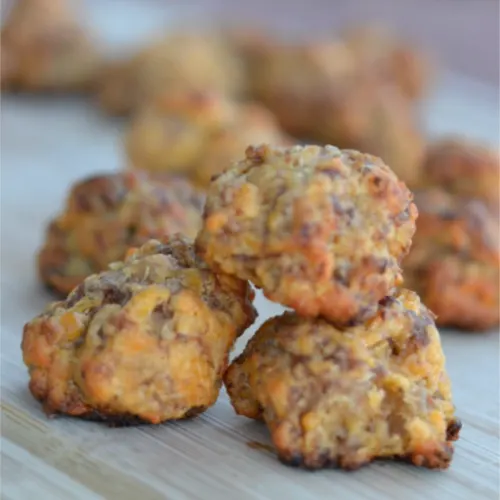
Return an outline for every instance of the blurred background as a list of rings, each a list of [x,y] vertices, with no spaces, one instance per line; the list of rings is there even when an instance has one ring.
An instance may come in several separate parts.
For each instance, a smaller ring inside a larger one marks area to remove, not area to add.
[[[253,0],[249,2],[226,0],[203,0],[196,2],[185,2],[213,12],[214,17],[231,20],[243,20],[249,23],[261,23],[265,26],[285,28],[306,32],[327,33],[353,23],[372,22],[382,22],[410,41],[430,50],[446,66],[453,70],[493,85],[498,89],[499,82],[500,34],[499,30],[500,4],[498,0],[281,0]],[[162,0],[142,0],[153,3],[180,4],[184,2],[170,2]]]
[[[116,23],[116,33],[124,30],[138,34],[141,30],[143,20],[136,18],[137,26],[131,26],[129,13],[134,11],[138,4],[147,4],[159,13],[164,9],[165,15],[156,16],[156,23],[167,21],[167,9],[170,13],[173,7],[187,18],[192,16],[196,19],[234,21],[251,25],[295,31],[304,33],[327,34],[353,23],[372,22],[383,22],[408,40],[432,52],[445,67],[494,86],[497,92],[499,87],[500,33],[500,2],[496,0],[256,0],[249,1],[229,0],[190,0],[182,1],[160,0],[82,0],[83,7],[88,6],[95,13],[108,12],[104,17],[109,24]],[[15,0],[1,0],[2,16]],[[102,23],[104,19],[97,13],[94,25]]]

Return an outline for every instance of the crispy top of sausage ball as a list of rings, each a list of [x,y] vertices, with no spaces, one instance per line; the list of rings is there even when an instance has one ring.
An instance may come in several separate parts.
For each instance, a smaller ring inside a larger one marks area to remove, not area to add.
[[[286,464],[315,469],[330,466],[354,469],[377,458],[401,458],[420,466],[435,468],[448,468],[453,452],[452,441],[458,438],[460,423],[455,419],[450,384],[445,368],[445,360],[433,317],[413,291],[401,290],[393,297],[388,297],[381,302],[374,317],[357,326],[340,329],[323,319],[304,318],[289,312],[264,323],[242,353],[230,366],[224,378],[231,401],[237,413],[255,419],[263,419],[268,427],[279,457]]]
[[[123,258],[129,247],[139,245],[152,238],[161,238],[179,232],[194,238],[201,225],[201,214],[204,201],[204,196],[183,179],[163,177],[152,178],[146,174],[129,171],[96,176],[80,181],[71,189],[64,210],[48,226],[45,242],[38,256],[38,267],[43,282],[60,294],[66,295],[87,276],[105,269],[109,263]]]
[[[401,281],[400,259],[407,253],[415,227],[416,209],[412,202],[412,195],[405,186],[381,160],[373,156],[329,146],[296,146],[284,149],[263,145],[247,148],[246,157],[213,181],[208,192],[203,225],[196,242],[197,251],[212,268],[251,281],[272,300],[293,308],[301,315],[310,316],[322,315],[335,322],[342,324],[362,320],[374,312],[378,300],[391,293]]]
[[[227,365],[228,354],[236,338],[254,321],[256,313],[252,305],[253,294],[248,284],[235,278],[213,273],[196,257],[189,241],[176,236],[165,243],[151,241],[129,255],[125,261],[113,264],[109,270],[88,277],[63,301],[52,304],[40,315],[25,325],[22,346],[24,361],[30,372],[30,389],[34,397],[41,401],[47,414],[60,413],[86,418],[106,420],[119,424],[138,422],[158,423],[166,420],[184,418],[204,410],[215,402],[221,385],[221,377]]]

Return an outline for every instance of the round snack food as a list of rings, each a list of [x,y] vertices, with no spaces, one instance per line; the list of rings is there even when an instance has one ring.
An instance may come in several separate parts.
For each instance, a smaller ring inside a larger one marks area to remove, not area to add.
[[[168,93],[182,89],[190,91],[203,91],[207,90],[232,95],[239,93],[243,77],[243,69],[242,64],[224,42],[223,38],[214,33],[177,33],[156,41],[128,60],[111,64],[104,73],[99,86],[98,96],[101,106],[110,114],[124,115],[136,110],[161,93]]]
[[[240,157],[248,145],[257,142],[284,143],[286,140],[273,115],[259,104],[236,104],[217,94],[209,92],[192,92],[181,91],[162,94],[149,106],[143,109],[132,121],[126,137],[126,148],[130,166],[155,172],[179,173],[189,176],[191,180],[201,187],[207,187],[213,175],[219,173]]]
[[[95,81],[101,65],[101,58],[92,42],[78,22],[75,13],[71,11],[71,4],[66,0],[19,0],[13,6],[4,24],[1,34],[1,89],[32,91],[54,91],[59,90],[68,91],[87,90]]]
[[[273,43],[269,40],[263,40],[250,47],[248,59],[250,87],[255,98],[263,103],[276,115],[282,126],[287,132],[297,137],[316,139],[322,118],[330,113],[330,98],[339,82],[348,80],[351,86],[354,82],[354,74],[357,80],[360,76],[356,70],[356,62],[344,44],[336,42],[309,45],[284,43]],[[323,129],[322,134],[328,133]]]
[[[230,277],[213,273],[195,257],[191,243],[179,237],[174,237],[164,244],[152,240],[129,255],[125,261],[111,265],[110,270],[88,277],[63,301],[50,305],[45,312],[25,325],[22,344],[23,358],[30,371],[30,391],[43,405],[48,414],[60,413],[118,424],[142,422],[155,423],[192,416],[203,411],[216,401],[228,361],[228,354],[235,340],[255,319],[256,313],[252,305],[253,293],[247,283]]]
[[[342,324],[362,320],[375,312],[377,302],[394,290],[402,281],[399,263],[408,251],[415,228],[416,208],[412,202],[412,195],[405,186],[381,160],[373,156],[329,146],[296,146],[287,149],[264,146],[247,148],[246,157],[213,181],[207,196],[203,227],[196,240],[197,252],[212,268],[253,282],[270,299],[295,309],[299,315],[310,316],[322,315],[334,322]]]
[[[286,313],[264,323],[242,353],[230,366],[223,378],[236,413],[265,421],[280,460],[287,464],[313,469],[328,467],[355,469],[377,458],[396,458],[406,460],[418,466],[443,469],[449,466],[453,453],[452,441],[457,440],[461,425],[454,417],[450,382],[445,370],[445,360],[432,314],[422,304],[414,292],[401,290],[393,297],[388,297],[380,303],[377,315],[361,325],[340,330],[323,319],[302,318],[293,313]]]
[[[424,55],[414,48],[399,40],[383,27],[374,25],[353,27],[344,33],[344,40],[355,55],[359,64],[365,66],[378,73],[380,78],[395,84],[408,99],[418,99],[424,94],[428,86],[431,70],[429,62]]]
[[[305,46],[294,46],[288,45],[272,47],[254,56],[253,86],[256,98],[260,100],[275,114],[285,131],[294,135],[327,144],[334,144],[339,147],[356,149],[381,157],[403,181],[413,185],[419,179],[425,148],[412,105],[397,86],[389,81],[384,81],[368,66],[360,64],[345,44],[333,43]]]
[[[452,137],[438,140],[429,148],[424,165],[422,180],[427,187],[438,186],[454,194],[465,197],[485,199],[497,212],[500,194],[500,158],[498,152],[480,144],[475,143],[464,138]]]
[[[139,245],[152,238],[161,238],[179,232],[194,238],[201,226],[201,213],[205,197],[182,178],[151,177],[146,174],[130,171],[97,176],[77,183],[71,190],[64,211],[50,223],[47,230],[46,241],[38,256],[39,273],[43,282],[60,294],[66,295],[86,277],[107,268],[109,263],[123,258],[128,248]]]
[[[416,201],[420,214],[411,250],[404,262],[404,274],[405,284],[417,290],[426,304],[437,316],[437,325],[458,327],[465,330],[476,331],[486,330],[498,325],[500,321],[500,260],[498,216],[482,201],[458,198],[439,190],[435,189],[416,193]]]

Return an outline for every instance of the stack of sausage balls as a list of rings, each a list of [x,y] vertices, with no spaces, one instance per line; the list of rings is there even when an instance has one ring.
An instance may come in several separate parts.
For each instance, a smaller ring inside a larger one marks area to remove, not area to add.
[[[288,464],[314,469],[329,466],[353,469],[376,458],[400,458],[431,469],[448,467],[461,424],[454,417],[451,391],[434,317],[415,292],[403,288],[400,264],[410,247],[417,213],[410,191],[379,158],[352,150],[341,150],[332,146],[297,146],[281,149],[265,145],[246,149],[246,157],[213,181],[207,195],[203,226],[196,240],[196,251],[212,270],[250,281],[270,299],[293,309],[264,323],[223,377],[236,413],[266,422],[280,459]]]
[[[51,221],[37,259],[41,281],[61,298],[25,326],[22,349],[30,374],[30,390],[49,414],[60,413],[117,424],[154,423],[194,416],[215,403],[224,380],[236,413],[265,421],[281,461],[310,469],[331,466],[353,469],[376,458],[400,458],[431,469],[448,467],[459,431],[436,324],[476,332],[499,325],[499,153],[456,136],[427,144],[418,119],[418,104],[428,89],[430,66],[421,54],[379,29],[353,29],[334,39],[295,41],[262,32],[235,30],[173,34],[159,38],[128,58],[109,61],[66,0],[17,0],[1,32],[1,92],[90,92],[105,114],[126,118],[124,145],[128,164],[124,170],[81,180],[71,188],[63,210]],[[291,310],[264,323],[238,358],[228,368],[229,354],[236,340],[256,319],[252,285]],[[322,145],[298,146],[301,141]]]
[[[215,403],[223,380],[238,414],[266,421],[279,458],[287,464],[313,469],[331,466],[354,469],[377,458],[400,458],[424,467],[448,468],[461,425],[454,415],[450,383],[434,317],[415,292],[402,288],[401,262],[411,246],[417,212],[411,192],[379,158],[352,150],[341,150],[333,146],[282,146],[248,146],[244,158],[213,179],[208,190],[202,221],[195,242],[182,236],[163,234],[163,242],[151,239],[103,272],[86,277],[66,297],[25,325],[22,348],[30,374],[30,390],[49,413],[62,413],[121,424],[140,422],[156,423],[193,416]],[[161,235],[162,225],[151,223],[163,206],[162,224],[180,226],[187,221],[177,215],[176,205],[187,195],[177,188],[177,200],[153,199],[154,187],[150,178],[139,185],[112,178],[114,197],[104,193],[102,180],[94,181],[94,197],[78,196],[80,185],[71,194],[67,213],[50,226],[58,235],[62,258],[51,271],[56,275],[75,269],[75,279],[100,263],[90,255],[104,255],[105,242],[99,228],[99,210],[106,210],[117,232],[107,235],[123,244],[143,235],[140,224]],[[250,281],[270,299],[293,309],[264,323],[242,353],[228,368],[228,356],[235,341],[256,318]],[[84,225],[91,228],[87,249],[75,236]],[[140,203],[153,198],[144,221],[131,217],[141,211]]]

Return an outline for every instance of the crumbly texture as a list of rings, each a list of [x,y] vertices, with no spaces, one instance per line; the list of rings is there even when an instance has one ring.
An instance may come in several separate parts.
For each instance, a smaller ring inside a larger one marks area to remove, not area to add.
[[[210,184],[211,177],[229,167],[232,162],[242,158],[245,150],[249,144],[263,142],[282,144],[288,141],[282,133],[273,115],[260,104],[237,104],[216,93],[210,92],[192,92],[183,90],[178,92],[169,92],[161,95],[133,119],[127,132],[125,141],[129,164],[133,167],[155,172],[180,173],[186,175],[200,187],[205,188]]]
[[[38,256],[38,267],[42,281],[57,292],[65,296],[86,277],[106,269],[109,263],[122,259],[129,247],[140,245],[152,238],[162,238],[178,232],[194,239],[201,226],[201,215],[205,197],[184,179],[164,177],[154,177],[132,171],[97,176],[79,182],[71,190],[64,210],[49,224],[44,244]]]
[[[297,137],[301,137],[327,144],[334,144],[342,148],[352,148],[379,156],[394,170],[401,179],[410,185],[414,185],[419,177],[425,149],[425,145],[412,104],[404,95],[399,87],[390,80],[382,80],[370,66],[359,63],[358,59],[345,43],[338,42],[306,45],[273,45],[254,48],[251,59],[253,90],[256,98],[264,103],[277,117],[285,131]]]
[[[356,57],[359,64],[369,68],[378,73],[380,78],[396,85],[402,92],[405,97],[414,100],[421,98],[426,92],[432,72],[430,61],[423,53],[400,40],[383,27],[374,25],[365,25],[352,28],[345,32],[343,38]]]
[[[437,189],[417,192],[415,200],[419,209],[419,218],[417,222],[417,229],[410,252],[404,263],[404,276],[406,285],[418,291],[426,305],[437,315],[437,324],[443,326],[451,326],[470,331],[482,331],[497,326],[500,321],[500,273],[499,226],[498,217],[483,201],[458,198]]]
[[[134,55],[130,59],[111,63],[104,73],[99,85],[98,94],[99,103],[106,112],[116,115],[126,115],[146,105],[159,94],[181,90],[218,92],[222,94],[237,95],[240,91],[244,75],[242,63],[217,33],[175,33],[154,42]]]
[[[500,193],[500,159],[498,151],[467,139],[458,137],[449,137],[437,141],[429,147],[426,157],[423,172],[422,183],[427,187],[438,186],[451,193],[463,197],[484,199],[498,212],[498,208]]]
[[[96,82],[101,66],[101,58],[91,38],[79,24],[77,14],[71,10],[71,3],[66,0],[20,0],[15,2],[3,26],[1,33],[1,90],[42,91],[78,91],[87,90]]]
[[[262,419],[268,427],[280,460],[287,464],[312,469],[331,467],[355,469],[377,458],[396,458],[406,460],[418,466],[443,469],[449,466],[453,453],[452,441],[457,440],[461,424],[454,416],[450,382],[445,370],[445,360],[432,314],[422,304],[414,292],[403,290],[382,301],[375,316],[361,325],[341,330],[324,320],[303,318],[292,312],[266,321],[250,341],[242,354],[231,364],[223,378],[236,413],[255,419]]]
[[[401,283],[400,259],[407,253],[415,227],[416,209],[412,202],[412,195],[406,187],[380,159],[354,151],[315,146],[279,148],[264,145],[247,149],[246,157],[213,181],[208,192],[204,215],[204,223],[196,241],[197,251],[212,268],[251,281],[272,300],[293,308],[300,314],[306,316],[322,315],[340,324],[362,320],[375,312],[377,302]]]
[[[84,418],[104,420],[117,424],[144,422],[154,423],[193,416],[216,402],[232,343],[255,319],[256,313],[252,305],[253,293],[247,283],[230,277],[213,273],[195,256],[191,242],[174,236],[166,243],[151,241],[129,255],[125,262],[114,263],[108,271],[88,277],[63,301],[50,305],[45,312],[25,325],[22,344],[23,357],[30,374],[29,388],[34,397],[42,402],[47,414],[61,413]]]

